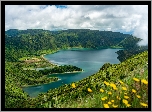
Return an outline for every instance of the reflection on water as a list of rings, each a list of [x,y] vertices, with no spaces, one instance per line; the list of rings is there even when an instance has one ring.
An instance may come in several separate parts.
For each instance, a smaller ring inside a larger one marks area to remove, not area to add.
[[[39,86],[35,86],[23,88],[24,91],[28,93],[31,97],[34,97],[38,95],[39,93],[46,92],[50,89],[52,89],[56,88],[65,84],[68,84],[73,82],[78,81],[87,77],[95,73],[101,68],[104,63],[108,63],[115,64],[119,63],[119,60],[117,59],[117,55],[115,52],[121,49],[103,49],[101,50],[77,50],[73,51],[69,50],[65,50],[58,52],[54,54],[45,55],[44,57],[48,60],[54,63],[62,65],[73,65],[81,68],[85,71],[78,73],[73,73],[61,74],[57,74],[49,75],[48,77],[58,76],[57,77],[62,80],[60,80],[47,84],[43,84]],[[41,69],[43,69],[42,67]],[[39,69],[40,71],[40,68]]]

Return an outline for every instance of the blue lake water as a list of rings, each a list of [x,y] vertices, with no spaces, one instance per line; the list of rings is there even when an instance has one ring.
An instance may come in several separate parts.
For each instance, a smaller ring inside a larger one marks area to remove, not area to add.
[[[78,81],[87,77],[95,73],[101,68],[104,63],[107,63],[116,64],[120,62],[117,58],[118,55],[115,52],[121,49],[101,49],[99,50],[62,50],[58,52],[53,54],[49,54],[44,56],[47,60],[56,64],[63,65],[73,65],[83,69],[84,71],[80,73],[76,73],[60,74],[54,74],[49,76],[49,77],[56,76],[60,78],[61,80],[52,83],[39,85],[38,86],[34,86],[23,88],[24,91],[28,93],[31,97],[36,97],[39,93],[46,92],[50,89],[53,89],[58,87],[64,84],[68,84],[73,82]]]

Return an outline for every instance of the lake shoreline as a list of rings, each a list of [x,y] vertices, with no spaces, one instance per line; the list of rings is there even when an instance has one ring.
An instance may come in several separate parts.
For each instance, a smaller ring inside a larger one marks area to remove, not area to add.
[[[93,50],[92,48],[83,48],[75,47],[71,48],[71,47],[66,49],[62,49],[62,50],[61,49],[51,53],[49,54],[53,54],[58,52],[63,50]],[[81,71],[75,71],[71,72],[57,73],[53,73],[46,76],[49,76],[59,74],[65,74],[76,73],[80,73],[85,71],[83,70]],[[45,55],[49,55],[47,54],[42,54],[40,57],[44,58],[43,59],[51,64],[55,65],[56,66],[61,66],[58,64],[56,64],[49,61],[45,58],[44,57]],[[103,47],[105,48],[93,49],[95,50],[104,49],[109,49],[107,48],[114,49],[124,49],[122,48],[108,47]],[[24,85],[20,87],[22,88],[34,86],[38,86],[43,84],[37,84],[35,85]],[[62,79],[58,79],[57,81],[52,81],[54,82],[56,82]],[[48,84],[53,82],[48,82],[50,83],[42,83],[44,84]]]
[[[40,93],[49,91],[51,89],[57,88],[65,84],[70,84],[70,83],[79,81],[85,79],[86,77],[90,77],[91,75],[96,73],[102,66],[103,64],[107,62],[116,64],[119,63],[117,58],[116,58],[117,56],[115,52],[121,49],[117,49],[117,50],[109,48],[109,49],[98,50],[96,49],[95,51],[97,52],[92,52],[93,50],[90,50],[86,52],[82,52],[76,51],[77,52],[71,51],[72,52],[67,51],[62,53],[58,52],[59,53],[51,53],[48,55],[46,55],[46,53],[39,55],[45,57],[45,60],[51,62],[51,59],[55,61],[52,62],[58,63],[58,61],[60,62],[59,58],[65,57],[67,56],[66,60],[63,61],[64,64],[64,62],[67,64],[75,64],[75,65],[76,66],[80,66],[83,70],[84,68],[84,72],[75,70],[75,72],[71,72],[57,73],[48,72],[48,77],[57,77],[61,78],[59,80],[52,83],[51,81],[49,84],[43,84],[39,86],[37,85],[32,86],[34,87],[25,88],[25,92],[32,96],[33,92],[34,93],[38,95]],[[70,57],[77,54],[78,52],[77,58],[73,61],[73,59],[75,57]],[[75,63],[75,60],[81,62],[79,63]],[[46,89],[40,89],[38,88],[42,88],[41,87]],[[52,54],[54,56],[48,56]],[[86,57],[89,55],[89,56],[87,59]],[[69,54],[70,52],[72,54]],[[83,59],[84,61],[84,62],[82,61]],[[98,62],[100,63],[95,63]],[[67,52],[68,54],[66,54]],[[68,57],[69,55],[69,59]],[[79,58],[77,60],[76,59]],[[28,87],[27,85],[26,87]],[[96,57],[93,57],[94,56]]]
[[[51,82],[39,84],[33,85],[25,85],[21,86],[21,88],[32,87],[37,86],[41,86],[43,84],[48,84],[54,82],[56,82],[62,79],[57,78],[59,79],[57,81],[53,81]]]
[[[55,73],[49,74],[49,76],[52,75],[61,74],[65,74],[76,73],[80,73],[85,71],[83,70],[81,71],[77,71],[69,72],[59,73]]]
[[[123,47],[119,47],[112,46],[108,47],[100,47],[96,49],[90,48],[76,47],[68,47],[65,49],[59,49],[51,53],[48,54],[53,54],[61,51],[68,50],[75,50],[73,51],[80,50],[95,50],[106,49],[110,49],[108,48],[113,49],[125,49]],[[61,65],[53,63],[54,62],[48,61],[45,57],[44,59],[44,55],[49,55],[47,54],[42,54],[41,56],[42,58],[55,66],[61,66]]]
[[[61,66],[58,64],[56,64],[49,61],[45,58],[44,59],[44,55],[48,55],[46,54],[42,54],[41,57],[46,61],[55,66]],[[52,54],[52,53],[51,52],[51,54]]]

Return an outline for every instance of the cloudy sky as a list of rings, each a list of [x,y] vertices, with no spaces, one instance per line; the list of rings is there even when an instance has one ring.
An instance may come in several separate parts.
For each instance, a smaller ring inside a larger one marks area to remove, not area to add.
[[[146,5],[84,5],[69,5],[65,6],[45,5],[6,5],[5,8],[5,30],[12,29],[42,29],[49,30],[70,29],[86,29],[111,31],[116,32],[114,31],[125,33],[130,33],[139,38],[142,38],[143,40],[140,44],[145,46],[148,42],[148,6]]]

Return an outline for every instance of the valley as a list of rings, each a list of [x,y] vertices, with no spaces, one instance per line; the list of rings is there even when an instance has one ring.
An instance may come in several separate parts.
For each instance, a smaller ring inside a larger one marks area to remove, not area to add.
[[[63,108],[65,107],[70,108],[104,108],[107,103],[106,99],[102,101],[102,97],[109,97],[108,101],[112,100],[116,101],[116,94],[109,96],[111,92],[115,92],[110,85],[115,85],[115,90],[117,86],[117,91],[122,102],[125,102],[124,97],[128,95],[128,103],[115,102],[110,108],[118,107],[123,108],[127,107],[130,108],[143,108],[142,104],[148,104],[148,64],[148,46],[138,46],[137,43],[142,40],[131,35],[119,33],[120,32],[103,31],[82,29],[76,30],[75,29],[52,32],[53,31],[35,29],[25,30],[11,30],[11,29],[5,32],[5,108]],[[132,89],[136,91],[136,94],[131,93]],[[125,93],[121,88],[127,88]],[[140,80],[135,82],[132,80],[136,78],[136,79]],[[118,84],[122,81],[124,85]],[[76,71],[79,73],[72,73]],[[34,98],[30,97],[34,95]]]

